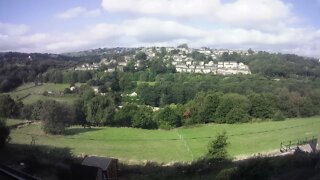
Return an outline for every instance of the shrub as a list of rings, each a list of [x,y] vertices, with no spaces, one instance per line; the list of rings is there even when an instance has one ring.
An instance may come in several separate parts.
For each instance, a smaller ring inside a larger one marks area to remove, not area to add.
[[[139,109],[135,115],[134,114],[132,126],[135,127],[145,129],[155,129],[157,128],[157,124],[153,119],[153,112],[151,108],[145,106],[139,107]]]
[[[218,134],[210,143],[209,141],[207,157],[208,158],[214,161],[222,161],[226,159],[227,159],[228,156],[226,148],[228,144],[227,142],[228,136],[227,138],[226,132],[222,132],[224,133]]]
[[[17,103],[8,95],[0,95],[0,117],[8,118],[13,117],[17,117],[19,113],[19,107]]]
[[[132,125],[133,118],[137,111],[138,110],[138,106],[134,104],[125,104],[116,114],[114,120],[114,125],[119,126],[131,127]]]
[[[65,94],[71,94],[73,92],[69,89],[71,88],[65,88],[63,92]]]
[[[230,111],[229,112],[226,117],[226,123],[233,124],[231,123],[236,123],[247,122],[251,119],[250,118],[247,112],[246,112],[242,109],[238,108],[234,108]]]
[[[69,126],[73,120],[74,115],[73,112],[70,107],[52,100],[46,100],[48,101],[44,101],[40,110],[40,118],[43,122],[43,129],[46,133],[53,134],[62,134],[65,132],[65,128]]]
[[[279,109],[274,115],[273,120],[276,121],[280,121],[285,120],[285,116],[283,114]]]
[[[166,107],[157,112],[156,117],[157,121],[158,121],[161,127],[160,128],[168,129],[181,126],[181,117],[175,110],[168,106],[166,106]]]
[[[10,130],[6,125],[6,120],[2,118],[0,118],[0,148],[3,148],[5,145],[9,137],[10,131]]]
[[[231,179],[237,180],[241,179],[252,180],[260,179],[258,180],[264,180],[270,179],[271,176],[274,172],[274,168],[271,163],[269,159],[265,158],[261,158],[260,157],[256,158],[248,160],[249,161],[245,163],[240,165],[232,176]]]

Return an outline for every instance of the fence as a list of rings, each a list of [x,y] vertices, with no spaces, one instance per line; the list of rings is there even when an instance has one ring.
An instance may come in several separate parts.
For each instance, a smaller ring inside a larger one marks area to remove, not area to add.
[[[297,149],[300,145],[309,144],[317,143],[316,142],[317,140],[314,135],[312,138],[307,138],[301,139],[294,141],[285,142],[281,142],[280,147],[280,152],[284,152],[293,151]]]

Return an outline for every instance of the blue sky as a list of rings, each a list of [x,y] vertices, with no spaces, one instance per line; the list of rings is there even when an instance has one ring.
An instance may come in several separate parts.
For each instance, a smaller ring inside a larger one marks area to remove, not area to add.
[[[175,46],[182,43],[187,43],[192,47],[199,47],[206,46],[214,48],[253,49],[297,54],[316,57],[320,57],[320,16],[320,0],[196,0],[83,0],[1,0],[0,5],[0,51],[43,52],[57,53],[105,47],[124,46],[128,47],[147,46]]]

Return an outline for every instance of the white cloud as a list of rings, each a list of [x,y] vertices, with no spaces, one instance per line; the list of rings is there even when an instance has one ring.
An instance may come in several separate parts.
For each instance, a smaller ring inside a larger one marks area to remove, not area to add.
[[[1,23],[0,21],[0,36],[2,33],[2,35],[6,34],[4,35],[20,35],[25,34],[28,30],[29,29],[26,25],[22,24],[15,24]]]
[[[231,3],[221,5],[219,9],[217,9],[217,15],[218,19],[225,23],[237,24],[238,25],[243,25],[243,24],[247,26],[251,24],[255,25],[256,24],[264,23],[265,24],[276,23],[279,21],[287,19],[292,15],[290,11],[290,5],[286,4],[279,0],[238,0]]]
[[[213,28],[206,30],[201,29],[174,21],[168,20],[161,20],[154,18],[137,18],[139,19],[127,20],[116,24],[104,23],[97,24],[94,26],[85,28],[76,32],[44,33],[38,33],[34,34],[28,33],[16,33],[12,34],[0,32],[0,51],[7,51],[11,50],[15,51],[34,52],[61,52],[74,51],[99,47],[103,47],[126,46],[130,47],[143,46],[175,46],[184,42],[188,43],[191,47],[198,47],[205,46],[221,48],[239,48],[246,49],[250,47],[254,48],[294,53],[311,56],[316,56],[320,57],[320,30],[312,28],[296,28],[284,26],[275,32],[273,31],[268,32],[256,29],[237,28],[227,27]]]
[[[219,5],[219,0],[196,0],[198,1],[192,0],[120,0],[122,1],[116,0],[102,0],[102,7],[106,10],[110,12],[129,12],[143,14],[156,14],[174,16],[182,17],[187,16],[197,16],[201,15],[203,16],[209,14],[215,7]]]
[[[82,7],[79,6],[79,7],[72,8],[65,11],[57,14],[56,17],[60,19],[70,19],[75,18],[80,16],[85,17],[95,17],[99,15],[100,15],[101,12],[100,9],[88,10],[86,8]]]
[[[211,21],[208,23],[220,23],[224,25],[250,28],[254,27],[262,29],[265,28],[268,30],[275,24],[280,24],[292,22],[295,18],[291,11],[291,5],[280,0],[236,0],[225,4],[222,0],[151,0],[153,1],[147,0],[102,0],[102,7],[109,12],[119,12],[134,13],[147,16],[158,15],[168,17],[185,17],[192,18],[195,20],[205,19]]]

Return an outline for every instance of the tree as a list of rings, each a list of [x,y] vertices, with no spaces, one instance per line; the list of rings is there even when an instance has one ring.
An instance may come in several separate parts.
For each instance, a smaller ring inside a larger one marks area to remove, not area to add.
[[[112,77],[111,88],[112,91],[119,91],[120,89],[119,80],[118,76],[118,72],[116,71],[112,73]]]
[[[134,81],[132,81],[129,75],[124,75],[120,78],[119,83],[119,85],[122,91],[130,91],[135,89],[137,85],[138,84]]]
[[[164,128],[164,129],[177,127],[181,126],[181,117],[175,110],[168,106],[165,107],[157,112],[156,119],[159,122],[160,128]]]
[[[252,94],[248,96],[248,97],[251,103],[250,115],[257,118],[266,119],[271,119],[273,116],[275,112],[276,106],[275,108],[275,104],[273,101],[274,97],[270,94],[269,95],[263,94]]]
[[[248,114],[249,111],[251,106],[249,99],[245,96],[237,94],[230,93],[222,96],[222,97],[220,100],[219,106],[217,107],[216,114],[216,121],[220,123],[224,123],[226,122],[226,118],[228,114],[231,110],[240,112]],[[238,119],[231,120],[230,117],[236,117],[232,115],[233,113],[229,115],[228,120],[234,122]],[[235,108],[237,108],[237,110],[232,110]]]
[[[233,109],[229,111],[225,118],[226,123],[232,124],[235,123],[242,123],[247,122],[251,119],[250,118],[247,112],[243,109],[235,107],[234,109],[233,107]]]
[[[85,110],[84,100],[82,99],[78,99],[74,101],[73,106],[74,111],[75,121],[74,123],[76,124],[83,125],[87,123],[86,119]]]
[[[204,123],[213,122],[217,107],[218,107],[220,99],[221,94],[219,93],[207,93],[201,92],[196,95],[194,99],[187,104],[187,109],[190,109],[191,113],[190,116],[191,120],[192,121],[188,123]]]
[[[108,89],[106,85],[101,85],[101,87],[100,85],[98,89],[100,93],[104,93],[108,92]]]
[[[3,148],[8,140],[10,132],[9,126],[8,128],[6,125],[6,120],[2,118],[0,118],[0,148]]]
[[[188,44],[184,43],[179,45],[178,44],[177,48],[183,48],[188,49]]]
[[[70,107],[64,104],[59,103],[56,101],[51,100],[47,100],[43,102],[40,112],[40,118],[42,121],[42,127],[45,133],[52,134],[64,134],[66,129],[72,122],[74,118],[74,116],[73,112]]]
[[[139,109],[137,105],[133,104],[125,104],[116,114],[114,120],[114,125],[119,126],[131,127],[132,125],[133,120],[134,116],[138,110]]]
[[[30,105],[26,104],[27,105],[24,105],[20,112],[20,118],[30,120],[32,120],[32,112],[34,107],[32,106],[34,105]]]
[[[141,60],[145,61],[147,58],[147,56],[144,52],[140,51],[136,54],[135,59],[137,60]]]
[[[115,112],[116,106],[114,97],[113,97],[109,94],[105,95],[107,96],[97,96],[93,98],[87,103],[86,110],[87,120],[92,124],[101,126],[102,125],[112,125],[113,123]]]
[[[135,72],[135,66],[136,62],[134,60],[130,60],[127,64],[125,68],[124,66],[124,71],[127,72]]]
[[[19,108],[15,101],[8,95],[0,95],[0,117],[9,118],[13,117],[17,117],[19,114]]]
[[[209,141],[208,147],[208,151],[207,156],[210,160],[217,161],[222,161],[228,158],[228,155],[226,147],[228,146],[228,141],[227,143],[228,136],[227,138],[226,132],[222,132],[224,133],[219,133],[210,143]]]
[[[137,128],[148,129],[156,129],[157,127],[157,123],[154,121],[153,116],[153,112],[151,108],[146,106],[141,106],[136,113],[133,118],[133,121],[132,126]]]
[[[275,121],[280,121],[285,120],[285,115],[284,117],[283,113],[279,110],[275,112],[273,119]]]
[[[250,55],[254,54],[254,51],[250,48],[249,47],[248,52]]]

